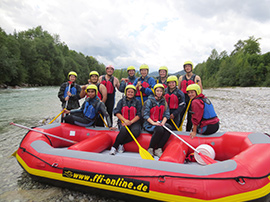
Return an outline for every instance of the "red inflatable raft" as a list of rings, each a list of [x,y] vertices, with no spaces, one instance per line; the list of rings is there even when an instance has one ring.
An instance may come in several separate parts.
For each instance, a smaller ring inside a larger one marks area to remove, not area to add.
[[[109,131],[104,128],[94,127],[86,128],[63,123],[61,124],[53,124],[35,128],[35,129],[77,142],[75,144],[33,131],[28,132],[22,141],[16,155],[19,164],[32,176],[51,181],[55,184],[77,185],[81,188],[98,189],[149,199],[164,201],[190,201],[194,202],[211,201],[250,201],[255,200],[270,201],[270,137],[265,133],[234,132],[218,133],[208,136],[199,136],[192,140],[186,132],[174,132],[188,142],[195,148],[202,144],[209,144],[215,149],[217,163],[203,166],[195,162],[187,162],[186,158],[192,151],[176,137],[171,136],[164,148],[164,154],[157,160],[143,160],[138,153],[138,146],[133,142],[126,144],[124,153],[113,156],[107,154],[119,131]],[[138,141],[143,148],[147,149],[151,138],[151,134],[143,133],[139,136]]]

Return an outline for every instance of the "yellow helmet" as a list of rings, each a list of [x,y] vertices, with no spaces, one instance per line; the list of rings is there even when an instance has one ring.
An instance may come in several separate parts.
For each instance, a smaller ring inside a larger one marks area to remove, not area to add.
[[[68,75],[68,80],[70,76],[73,75],[77,77],[77,73],[73,71],[70,71]]]
[[[149,66],[146,64],[142,64],[139,69],[139,70],[146,69],[149,71]]]
[[[190,61],[186,61],[185,63],[184,61],[183,67],[185,70],[185,65],[189,64],[190,66],[191,64],[191,70],[193,70],[193,63]]]
[[[91,75],[97,75],[99,78],[99,73],[96,71],[92,71],[89,73],[89,77],[91,77]]]
[[[129,85],[127,85],[124,92],[126,96],[126,93],[127,89],[133,89],[135,91],[134,95],[135,95],[137,90],[135,86],[131,84]]]
[[[130,66],[127,68],[127,72],[130,70],[134,70],[135,72],[135,67],[134,66]]]
[[[158,88],[162,88],[163,90],[163,95],[165,91],[164,85],[160,83],[159,83],[155,85],[154,88],[154,93],[157,87]]]
[[[191,84],[187,86],[186,91],[195,90],[197,94],[197,95],[201,94],[201,89],[199,85],[197,84]]]
[[[90,89],[94,89],[96,92],[96,96],[98,92],[97,86],[93,84],[89,84],[91,85],[88,85],[85,91],[87,93],[88,90]]]
[[[167,78],[167,82],[174,81],[176,82],[176,86],[178,86],[178,78],[175,76],[170,76]]]
[[[166,75],[168,75],[168,68],[166,66],[162,66],[159,68],[159,72],[161,70],[165,70],[166,71]]]

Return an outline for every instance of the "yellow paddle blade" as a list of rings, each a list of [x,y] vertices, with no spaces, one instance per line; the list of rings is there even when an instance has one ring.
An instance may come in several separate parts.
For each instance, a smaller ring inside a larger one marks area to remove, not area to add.
[[[17,150],[10,156],[11,157],[16,157]]]
[[[151,160],[155,160],[149,152],[140,146],[139,149],[139,153],[142,159]]]

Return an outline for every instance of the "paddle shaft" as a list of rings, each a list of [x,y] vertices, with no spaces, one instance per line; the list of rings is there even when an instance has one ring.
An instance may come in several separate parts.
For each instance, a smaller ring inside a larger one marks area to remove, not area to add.
[[[54,119],[49,122],[49,124],[53,123],[65,110],[67,108],[64,108]]]
[[[30,128],[22,125],[11,122],[10,125],[12,125],[25,129],[36,132],[49,136],[53,137],[57,139],[58,139],[72,143],[74,143],[74,144],[78,142],[64,138],[51,134],[41,131]]]
[[[170,119],[173,124],[177,130],[177,131],[181,131],[180,130],[177,126],[173,119]]]
[[[181,125],[179,127],[182,132],[182,126],[186,115],[191,103],[191,100],[189,100],[189,102],[185,112],[182,119]]]
[[[102,115],[100,114],[99,114],[106,127],[109,128]]]
[[[177,135],[167,127],[164,125],[163,126],[163,127],[176,137],[186,144],[188,146],[195,151],[195,152],[200,153],[199,151],[187,142]]]
[[[68,93],[70,91],[71,85],[71,83],[73,82],[69,81]],[[69,100],[67,100],[65,105],[65,109],[67,109],[68,103]]]

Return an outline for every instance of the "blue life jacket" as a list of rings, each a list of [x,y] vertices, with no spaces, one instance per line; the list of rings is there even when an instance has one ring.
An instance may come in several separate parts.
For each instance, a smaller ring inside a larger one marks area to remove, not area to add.
[[[94,100],[92,102],[86,101],[83,112],[84,116],[89,119],[94,119],[96,117],[97,113],[97,107],[98,109],[97,104],[101,101],[97,98],[98,99],[94,98]]]
[[[199,98],[201,97],[195,99],[199,99],[203,101],[204,103],[204,111],[203,115],[202,120],[209,120],[214,118],[218,116],[217,115],[211,102],[208,98]]]
[[[70,88],[70,92],[72,95],[76,95],[77,91],[77,90],[74,86]],[[64,97],[65,97],[69,96],[67,94],[69,86],[68,84],[67,86],[64,93]]]

